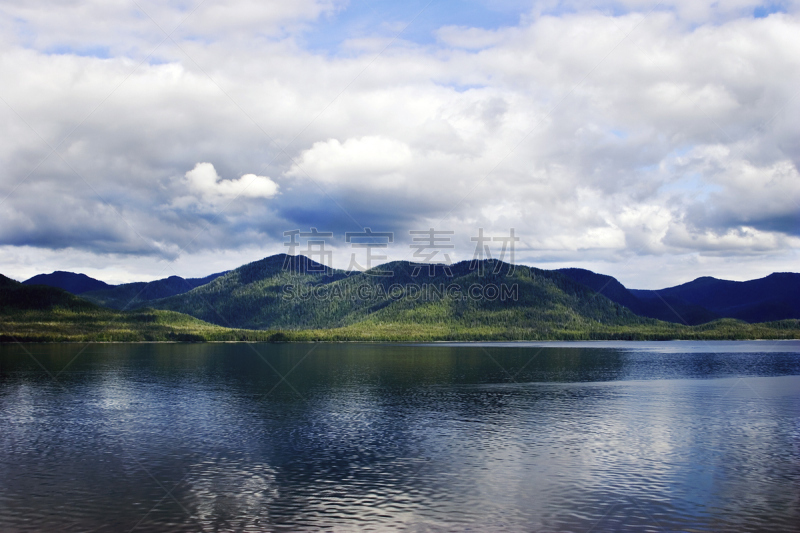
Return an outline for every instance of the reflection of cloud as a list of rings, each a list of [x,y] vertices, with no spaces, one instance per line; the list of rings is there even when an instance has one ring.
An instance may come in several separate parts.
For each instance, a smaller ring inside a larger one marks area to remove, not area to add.
[[[219,527],[220,508],[224,508],[225,518],[241,527],[243,522],[261,529],[279,495],[279,487],[276,481],[276,469],[268,464],[243,457],[234,459],[219,457],[212,461],[207,461],[187,466],[188,474],[178,490],[184,504],[190,508],[193,516],[199,523],[215,529]]]

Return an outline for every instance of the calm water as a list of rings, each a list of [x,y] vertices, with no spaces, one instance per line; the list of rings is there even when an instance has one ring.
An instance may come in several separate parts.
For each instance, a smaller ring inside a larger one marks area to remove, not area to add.
[[[800,531],[800,342],[780,342],[487,344],[422,346],[322,344],[316,345],[56,345],[0,346],[0,531],[346,531],[350,530],[473,531]]]

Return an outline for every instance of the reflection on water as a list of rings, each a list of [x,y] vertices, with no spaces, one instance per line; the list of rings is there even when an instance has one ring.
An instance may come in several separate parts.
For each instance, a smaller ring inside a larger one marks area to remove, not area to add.
[[[309,345],[46,345],[0,346],[0,531],[261,531],[373,529],[511,531],[797,530],[800,515],[800,342],[674,343],[617,343],[405,346],[329,344]]]

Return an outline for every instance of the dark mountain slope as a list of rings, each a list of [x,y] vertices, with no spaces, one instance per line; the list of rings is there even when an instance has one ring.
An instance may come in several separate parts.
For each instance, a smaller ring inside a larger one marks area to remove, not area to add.
[[[71,294],[63,289],[42,285],[26,285],[0,275],[0,308],[3,312],[20,311],[49,311],[57,308],[75,311],[89,311],[99,309],[95,305]]]
[[[626,288],[615,278],[583,269],[573,268],[557,270],[572,279],[626,307],[638,315],[670,322],[692,325],[707,323],[720,318],[718,314],[700,305],[694,304],[672,295],[666,295],[659,291],[657,295],[654,291],[643,291],[653,293],[643,298],[637,297],[638,293],[642,291],[632,291]]]
[[[702,277],[682,285],[655,291],[631,291],[639,298],[651,300],[659,295],[665,298],[673,298],[704,307],[719,316],[740,319],[751,323],[794,318],[800,318],[800,273],[774,273],[764,278],[741,282],[716,279],[712,277]]]
[[[40,274],[22,282],[24,285],[43,285],[60,288],[76,295],[95,290],[109,289],[113,286],[83,274],[61,271],[57,271],[50,274]]]
[[[129,283],[111,287],[104,290],[91,291],[81,294],[82,297],[99,305],[115,309],[133,309],[146,306],[152,300],[173,296],[187,292],[197,287],[204,285],[225,274],[224,272],[210,275],[204,278],[191,278],[187,279],[175,276],[149,282],[141,282]]]
[[[596,273],[589,270],[577,268],[565,268],[556,270],[577,282],[582,284],[616,302],[635,311],[640,303],[639,299],[635,296],[616,279],[611,276]]]

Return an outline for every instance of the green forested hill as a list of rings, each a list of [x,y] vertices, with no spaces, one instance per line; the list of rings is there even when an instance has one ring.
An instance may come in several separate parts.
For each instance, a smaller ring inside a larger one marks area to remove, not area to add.
[[[365,273],[349,273],[324,267],[302,256],[290,257],[282,254],[248,264],[188,293],[148,303],[155,307],[184,313],[221,326],[259,330],[278,330],[277,338],[292,340],[502,340],[549,339],[795,338],[800,336],[797,320],[751,326],[735,320],[721,320],[700,326],[690,327],[642,317],[559,272],[486,261],[479,265],[462,262],[445,269],[439,264],[429,273],[428,266],[405,262],[388,263]],[[375,275],[389,272],[391,276]]]
[[[0,342],[43,342],[63,341],[74,342],[97,341],[189,341],[212,340],[269,340],[269,335],[262,332],[241,332],[213,325],[183,314],[168,311],[145,309],[129,312],[121,312],[100,307],[62,289],[43,285],[25,285],[0,275]]]
[[[487,261],[473,269],[468,261],[452,265],[447,272],[440,264],[430,273],[427,266],[404,262],[389,263],[366,273],[352,273],[325,268],[301,256],[287,259],[291,262],[289,272],[282,267],[288,256],[278,255],[246,265],[188,293],[147,303],[152,307],[178,311],[221,326],[254,329],[312,329],[350,326],[367,320],[373,323],[386,322],[423,325],[427,324],[450,325],[454,328],[486,327],[550,329],[568,327],[582,330],[593,324],[615,325],[654,324],[653,320],[639,317],[618,304],[559,273]],[[376,270],[391,272],[391,276],[374,276]]]
[[[427,266],[398,261],[379,267],[393,276],[374,276],[375,272],[349,274],[323,267],[302,257],[288,258],[290,270],[283,269],[287,257],[281,255],[248,264],[189,292],[147,303],[159,309],[143,308],[126,313],[101,307],[59,289],[41,286],[26,286],[0,275],[0,341],[177,341],[284,340],[306,341],[343,340],[376,341],[618,339],[719,339],[800,338],[800,320],[753,324],[727,318],[698,326],[686,326],[642,317],[558,272],[486,262],[483,274],[466,262],[453,265],[447,272],[440,264],[429,274]]]

